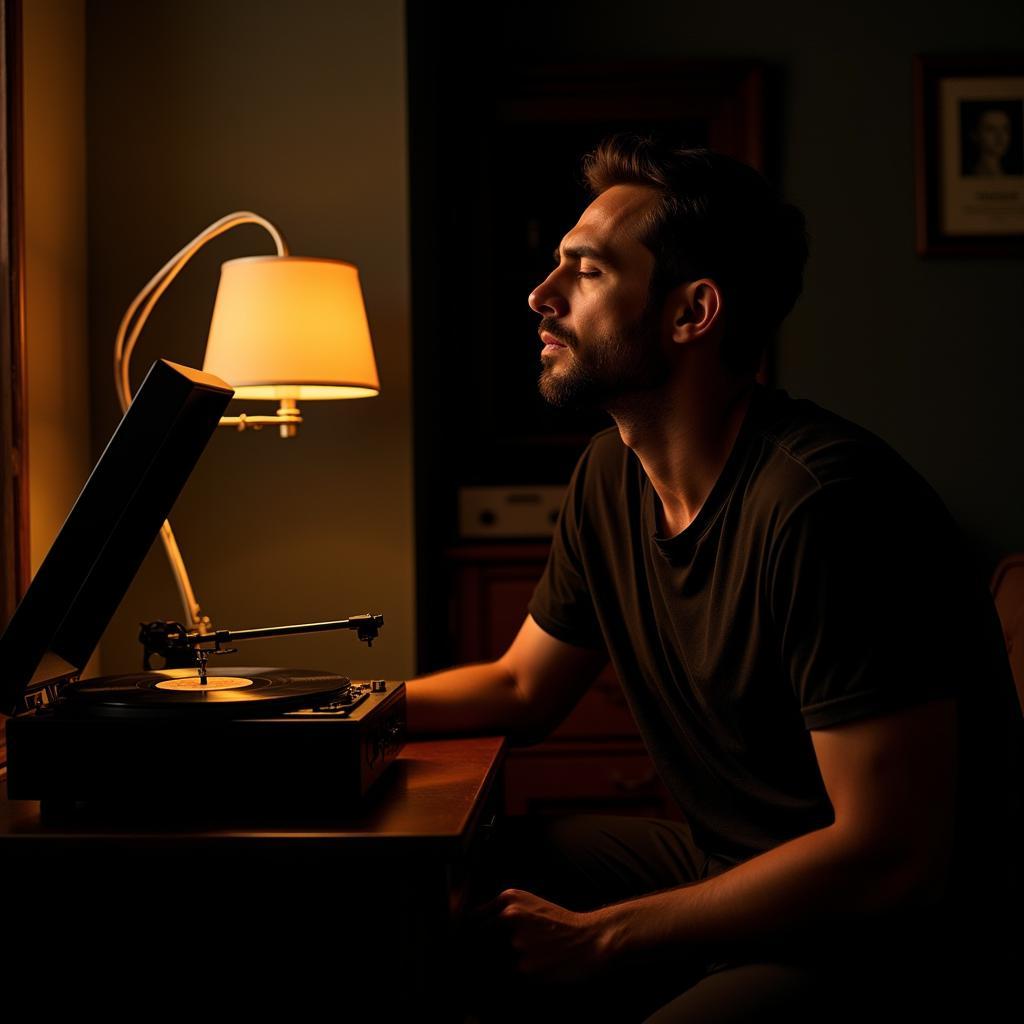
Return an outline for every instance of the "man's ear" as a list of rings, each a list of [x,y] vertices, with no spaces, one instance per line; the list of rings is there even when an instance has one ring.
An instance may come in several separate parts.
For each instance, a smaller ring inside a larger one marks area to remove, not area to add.
[[[721,319],[723,314],[721,291],[712,279],[702,278],[682,284],[672,291],[668,299],[668,308],[671,313],[671,340],[677,343],[687,343],[706,336]]]

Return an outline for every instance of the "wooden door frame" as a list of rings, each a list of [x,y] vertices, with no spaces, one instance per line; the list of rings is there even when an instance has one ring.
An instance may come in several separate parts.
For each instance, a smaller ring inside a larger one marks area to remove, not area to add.
[[[25,343],[24,254],[22,45],[22,0],[0,0],[0,147],[0,257],[0,412],[0,561],[2,565],[2,586],[0,590],[0,628],[5,627],[27,586],[30,575],[28,485],[26,349]]]

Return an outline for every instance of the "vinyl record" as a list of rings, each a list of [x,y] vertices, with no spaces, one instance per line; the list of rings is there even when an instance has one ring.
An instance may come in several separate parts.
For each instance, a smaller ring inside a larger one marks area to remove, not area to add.
[[[199,685],[194,670],[167,670],[83,680],[66,686],[62,692],[68,707],[102,716],[123,717],[164,714],[231,718],[264,716],[327,704],[342,697],[351,686],[348,678],[316,670],[268,668],[230,667],[211,671],[206,687]]]

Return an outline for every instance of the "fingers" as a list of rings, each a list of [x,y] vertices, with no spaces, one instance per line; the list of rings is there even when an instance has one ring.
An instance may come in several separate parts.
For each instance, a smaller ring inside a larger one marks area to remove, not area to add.
[[[524,897],[536,899],[532,894],[516,889],[506,889],[495,898],[467,911],[464,916],[470,920],[483,921],[499,917],[508,908],[522,901]]]
[[[580,927],[577,915],[530,892],[516,889],[506,889],[495,898],[463,914],[464,939],[477,956],[488,959],[492,967],[510,971],[519,978],[557,979],[563,976],[575,976],[587,964],[575,965]]]

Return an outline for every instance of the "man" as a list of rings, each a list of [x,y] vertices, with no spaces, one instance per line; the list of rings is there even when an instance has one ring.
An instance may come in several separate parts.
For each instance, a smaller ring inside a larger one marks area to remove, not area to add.
[[[984,849],[986,878],[969,880],[978,901],[1007,898],[1003,864],[1021,719],[997,619],[986,589],[973,575],[948,512],[928,485],[882,441],[841,418],[755,383],[761,351],[800,293],[806,246],[802,215],[778,200],[756,171],[707,150],[669,150],[635,137],[614,137],[589,157],[585,172],[596,197],[558,247],[554,269],[529,297],[542,341],[540,390],[548,402],[603,407],[616,424],[593,439],[575,469],[546,568],[519,634],[501,659],[411,681],[407,692],[413,732],[500,732],[534,738],[553,728],[611,657],[654,761],[685,815],[686,825],[582,818],[538,830],[506,860],[524,884],[502,891],[491,910],[519,976],[544,987],[544,1007],[590,995],[615,1020],[754,1020],[769,1009],[807,1012],[830,986],[869,987],[889,961],[904,966],[906,944],[956,932],[948,914],[965,919],[966,856]]]

